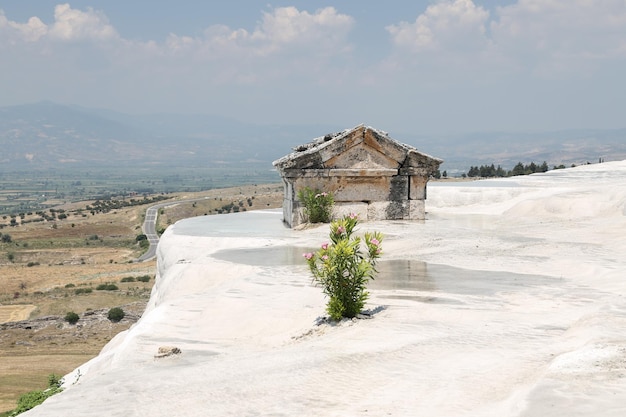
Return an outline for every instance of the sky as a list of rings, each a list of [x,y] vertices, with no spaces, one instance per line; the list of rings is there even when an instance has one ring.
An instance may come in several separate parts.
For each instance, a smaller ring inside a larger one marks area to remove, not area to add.
[[[0,107],[48,100],[64,104],[109,109],[132,114],[161,112],[210,114],[252,123],[275,124],[320,124],[350,127],[363,123],[383,130],[427,133],[505,131],[539,131],[582,128],[607,129],[626,128],[626,0],[403,0],[327,0],[263,2],[248,0],[210,1],[203,0],[95,1],[3,0],[0,4]]]

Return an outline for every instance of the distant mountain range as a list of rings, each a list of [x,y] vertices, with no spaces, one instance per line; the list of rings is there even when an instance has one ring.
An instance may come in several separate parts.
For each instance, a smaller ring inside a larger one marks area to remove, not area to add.
[[[293,147],[329,133],[336,132],[354,126],[287,125],[277,126],[255,125],[209,115],[193,114],[189,115],[167,114],[130,115],[107,110],[60,105],[52,102],[0,107],[0,170],[96,167],[162,166],[167,167],[259,163],[271,167],[271,162],[290,152]],[[417,132],[390,132],[390,136],[446,161],[441,167],[451,173],[467,171],[468,166],[494,163],[510,170],[519,161],[526,163],[547,161],[549,165],[596,162],[601,158],[611,160],[626,159],[626,129],[614,130],[581,130],[527,133],[488,133],[457,135],[422,135]],[[387,131],[386,126],[373,126]]]
[[[181,115],[171,114],[129,115],[112,111],[65,106],[49,102],[41,102],[33,104],[5,107],[0,107],[0,163],[3,169],[33,167],[44,169],[51,167],[60,168],[64,167],[99,166],[103,167],[157,165],[171,166],[245,163],[251,161],[268,163],[291,151],[291,147],[308,138],[313,127],[288,127],[256,126],[206,115]]]

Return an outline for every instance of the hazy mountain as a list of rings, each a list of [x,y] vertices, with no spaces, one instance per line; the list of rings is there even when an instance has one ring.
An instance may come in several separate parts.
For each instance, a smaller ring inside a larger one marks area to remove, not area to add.
[[[296,126],[292,125],[272,126],[247,124],[235,120],[202,114],[161,114],[131,115],[103,109],[92,109],[43,102],[33,104],[5,107],[0,107],[0,166],[4,170],[30,168],[98,166],[205,166],[213,164],[240,164],[253,161],[271,166],[272,161],[290,152],[293,147],[329,133],[335,132],[353,126]],[[452,173],[467,170],[469,166],[496,163],[509,170],[518,162],[547,161],[549,165],[595,162],[600,158],[607,160],[626,159],[626,129],[616,130],[584,130],[549,132],[511,133],[478,133],[462,135],[421,135],[417,132],[389,132],[392,137],[446,161],[442,168]]]
[[[95,166],[162,165],[172,166],[179,165],[241,163],[248,161],[266,162],[270,167],[272,161],[291,151],[293,146],[329,132],[324,128],[309,126],[257,126],[208,115],[188,115],[166,114],[132,115],[106,110],[71,107],[48,102],[7,107],[0,107],[0,162],[4,169],[31,167]]]
[[[587,162],[594,163],[602,159],[609,161],[626,159],[626,129],[610,130],[601,130],[567,130],[548,132],[520,132],[516,133],[498,132],[489,132],[460,135],[448,135],[428,136],[409,134],[403,135],[404,141],[424,152],[445,159],[442,169],[447,169],[449,173],[466,172],[470,166],[489,164],[501,165],[504,169],[511,169],[518,161],[526,164],[533,162],[539,163],[546,161],[551,168],[555,165],[579,165]]]

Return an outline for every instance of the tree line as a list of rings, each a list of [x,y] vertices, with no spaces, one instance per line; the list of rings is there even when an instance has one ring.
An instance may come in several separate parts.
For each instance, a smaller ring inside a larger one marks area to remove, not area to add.
[[[518,162],[512,169],[507,171],[499,165],[497,167],[493,164],[489,165],[471,166],[468,172],[461,175],[464,177],[506,177],[523,175],[527,175],[535,173],[547,172],[549,169],[547,162],[545,160],[542,164],[536,164],[535,162],[525,165],[521,162]],[[563,166],[555,166],[554,169],[566,168]]]

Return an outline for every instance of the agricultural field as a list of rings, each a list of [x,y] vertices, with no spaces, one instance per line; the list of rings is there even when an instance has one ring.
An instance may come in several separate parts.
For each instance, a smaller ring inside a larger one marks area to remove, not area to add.
[[[91,200],[117,198],[186,192],[195,192],[243,185],[268,183],[280,181],[278,174],[265,164],[250,163],[242,166],[186,167],[138,167],[134,168],[52,169],[4,172],[0,170],[0,215],[18,214],[33,211],[38,211],[63,204]]]

